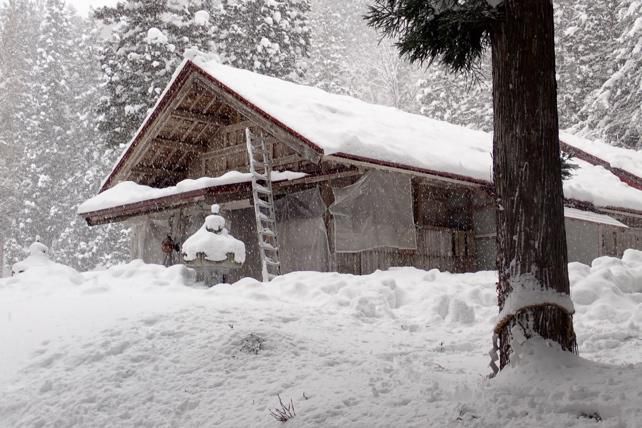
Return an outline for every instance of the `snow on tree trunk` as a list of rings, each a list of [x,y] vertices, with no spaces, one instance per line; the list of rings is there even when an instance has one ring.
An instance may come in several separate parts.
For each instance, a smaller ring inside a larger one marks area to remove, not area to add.
[[[506,17],[498,26],[492,37],[494,125],[494,178],[497,195],[497,266],[499,271],[498,298],[499,308],[503,309],[513,289],[534,281],[542,290],[554,290],[558,294],[569,295],[569,288],[563,207],[563,201],[557,113],[553,19],[552,3],[546,0],[506,0]],[[526,338],[536,334],[559,343],[563,349],[576,352],[576,340],[569,308],[554,299],[534,299],[532,304],[523,299],[518,308],[500,321],[496,330],[500,340],[500,366],[504,367],[509,362],[518,334]]]

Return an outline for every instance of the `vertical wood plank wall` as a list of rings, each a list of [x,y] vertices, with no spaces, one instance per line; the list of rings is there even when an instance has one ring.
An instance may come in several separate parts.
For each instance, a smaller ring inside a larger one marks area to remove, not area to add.
[[[355,253],[336,253],[337,271],[341,273],[362,274],[369,274],[379,269],[383,270],[395,266],[412,266],[421,269],[431,269],[435,268],[455,272],[466,272],[475,270],[475,244],[473,231],[460,231],[441,227],[417,226],[417,250],[403,250],[391,248],[381,248]]]
[[[599,256],[608,256],[621,257],[626,249],[635,249],[642,250],[642,229],[636,228],[630,228],[626,229],[604,225],[600,225],[599,230]]]

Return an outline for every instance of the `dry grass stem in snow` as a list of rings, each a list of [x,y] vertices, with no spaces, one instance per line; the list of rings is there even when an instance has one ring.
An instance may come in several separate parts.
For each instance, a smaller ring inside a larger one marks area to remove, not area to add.
[[[289,405],[286,406],[283,402],[279,394],[277,394],[281,408],[277,408],[270,410],[270,414],[278,421],[282,422],[286,422],[290,419],[296,416],[294,405],[291,399]]]

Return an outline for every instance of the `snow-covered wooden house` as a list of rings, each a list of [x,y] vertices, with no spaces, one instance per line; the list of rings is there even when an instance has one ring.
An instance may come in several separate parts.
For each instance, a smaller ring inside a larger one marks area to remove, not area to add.
[[[248,257],[238,275],[260,277],[262,271],[259,229],[277,232],[281,273],[297,270],[335,271],[362,274],[395,265],[458,271],[495,268],[495,228],[492,177],[492,136],[484,133],[408,113],[210,62],[185,60],[103,184],[99,194],[82,205],[78,212],[92,225],[123,221],[133,225],[132,256],[150,262],[162,262],[161,242],[168,234],[179,244],[202,225],[212,203],[221,204],[231,232],[245,243]],[[564,186],[570,261],[588,262],[600,255],[620,255],[626,247],[642,249],[642,154],[562,134],[562,149],[573,154],[578,168]],[[270,227],[258,217],[271,217],[255,208],[253,188],[247,141],[266,146],[257,156],[268,155],[272,166],[271,197],[258,205],[269,205],[277,227]]]

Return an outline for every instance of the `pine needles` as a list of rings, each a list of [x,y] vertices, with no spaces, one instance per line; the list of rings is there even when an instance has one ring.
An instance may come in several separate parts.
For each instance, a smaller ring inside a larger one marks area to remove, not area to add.
[[[385,36],[399,39],[396,44],[402,57],[406,57],[410,62],[429,63],[436,61],[446,66],[453,72],[474,75],[478,74],[482,54],[490,43],[490,34],[497,21],[502,18],[503,7],[492,8],[486,0],[474,0],[463,3],[447,0],[375,0],[365,18],[369,25],[380,31]]]

